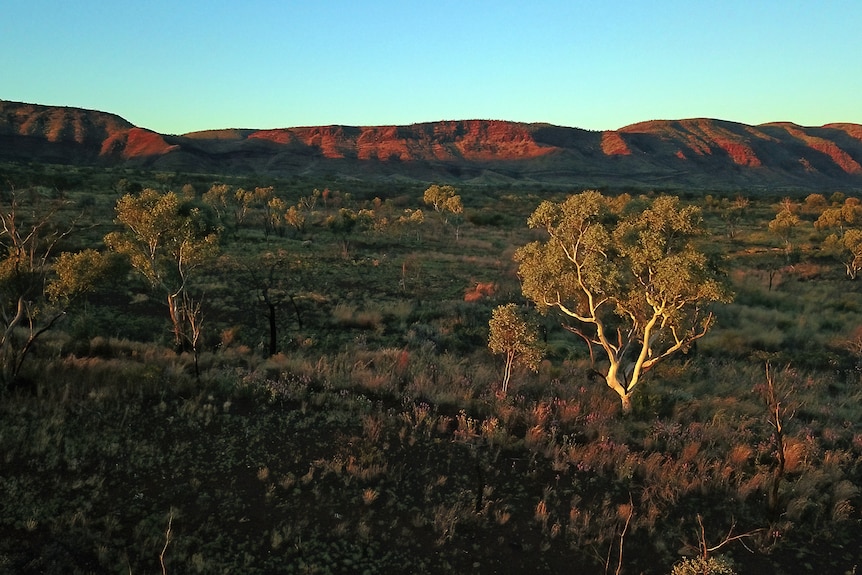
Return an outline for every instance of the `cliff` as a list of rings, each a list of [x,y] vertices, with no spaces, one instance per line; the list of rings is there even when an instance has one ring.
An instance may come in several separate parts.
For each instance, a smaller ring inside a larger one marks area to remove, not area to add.
[[[862,125],[839,123],[807,128],[790,123],[772,123],[755,126],[714,119],[655,120],[631,125],[615,131],[599,132],[549,125],[486,120],[447,121],[399,126],[326,126],[273,129],[220,129],[177,135],[159,134],[109,113],[75,108],[42,106],[0,100],[0,160],[45,162],[82,165],[139,167],[163,170],[224,174],[297,175],[344,175],[369,179],[399,177],[418,181],[551,184],[577,187],[632,186],[640,188],[862,190]]]

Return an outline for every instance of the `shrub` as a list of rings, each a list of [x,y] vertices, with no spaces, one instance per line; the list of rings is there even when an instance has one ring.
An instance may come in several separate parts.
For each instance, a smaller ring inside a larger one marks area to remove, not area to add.
[[[723,556],[719,555],[707,558],[699,557],[685,559],[675,564],[670,575],[736,575],[732,560]]]
[[[375,330],[382,329],[383,325],[383,313],[376,306],[372,306],[364,310],[360,310],[354,305],[339,303],[334,308],[332,314],[334,322],[341,327],[368,330]]]

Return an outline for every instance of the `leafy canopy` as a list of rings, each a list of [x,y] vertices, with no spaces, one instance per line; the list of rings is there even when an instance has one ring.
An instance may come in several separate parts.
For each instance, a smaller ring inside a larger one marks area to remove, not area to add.
[[[545,200],[528,219],[529,227],[546,231],[548,240],[531,242],[516,252],[523,293],[544,311],[555,308],[570,320],[565,326],[589,343],[591,354],[595,345],[602,350],[609,364],[605,375],[608,385],[621,396],[624,410],[630,409],[629,398],[641,375],[670,354],[685,349],[709,329],[714,317],[704,309],[711,302],[728,301],[730,296],[716,271],[693,241],[703,233],[700,209],[693,206],[682,206],[677,197],[661,196],[645,204],[632,201],[629,197],[609,198],[596,191],[587,191],[557,203]]]
[[[519,365],[536,372],[542,359],[542,351],[538,343],[538,335],[536,327],[525,320],[518,311],[516,304],[511,303],[499,306],[493,310],[489,325],[489,334],[488,347],[492,353],[505,356],[505,367],[501,393],[506,394],[514,365]]]
[[[132,265],[155,287],[163,287],[171,292],[179,291],[184,286],[191,271],[210,260],[218,251],[218,232],[211,227],[199,208],[181,201],[173,191],[163,194],[151,189],[146,189],[137,195],[128,194],[119,199],[116,207],[117,221],[125,226],[126,230],[109,233],[104,240],[113,251],[129,256]]]

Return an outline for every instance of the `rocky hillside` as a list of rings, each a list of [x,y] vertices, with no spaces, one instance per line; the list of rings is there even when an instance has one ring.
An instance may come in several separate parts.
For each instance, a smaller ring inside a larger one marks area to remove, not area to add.
[[[41,106],[0,100],[0,160],[139,167],[161,170],[233,174],[248,173],[277,176],[306,175],[341,175],[371,179],[392,178],[428,181],[476,183],[530,183],[566,186],[715,189],[862,190],[862,126],[854,124],[830,124],[820,127],[804,127],[789,123],[773,123],[754,126],[712,119],[641,122],[615,131],[597,132],[550,125],[481,120],[435,122],[402,126],[329,126],[274,129],[223,129],[168,136],[135,126],[114,114],[73,108]]]

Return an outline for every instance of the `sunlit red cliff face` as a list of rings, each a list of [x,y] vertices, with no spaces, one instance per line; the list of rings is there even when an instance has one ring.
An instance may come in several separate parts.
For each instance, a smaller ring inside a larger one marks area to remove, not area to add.
[[[92,161],[98,158],[116,156],[123,159],[129,159],[141,156],[159,156],[177,148],[167,143],[162,136],[152,131],[136,127],[119,116],[106,113],[67,107],[52,107],[0,101],[0,157],[14,159],[25,159],[39,161]]]
[[[380,178],[396,177],[415,180],[498,184],[514,183],[580,187],[614,187],[715,189],[827,189],[862,190],[862,125],[841,123],[810,128],[782,122],[754,126],[713,119],[653,120],[611,131],[597,132],[550,125],[484,120],[447,121],[399,126],[326,126],[273,129],[223,129],[168,136],[135,126],[113,113],[0,101],[0,160],[33,161],[89,165],[146,167],[160,170],[269,176],[316,175]]]
[[[759,167],[763,164],[752,147],[752,140],[768,140],[770,137],[758,131],[755,127],[707,119],[690,119],[675,121],[654,121],[635,124],[619,130],[618,134],[644,134],[677,147],[674,156],[683,160],[696,156],[702,157],[715,155],[725,157],[738,166]]]
[[[260,139],[283,145],[303,146],[309,149],[317,149],[324,158],[333,159],[355,158],[359,160],[382,161],[394,160],[405,161],[419,160],[456,161],[460,160],[479,161],[513,160],[534,158],[552,152],[553,148],[537,144],[526,125],[508,122],[474,120],[458,122],[442,122],[400,127],[396,126],[354,127],[334,126],[295,128],[256,131],[248,135],[248,139]]]

